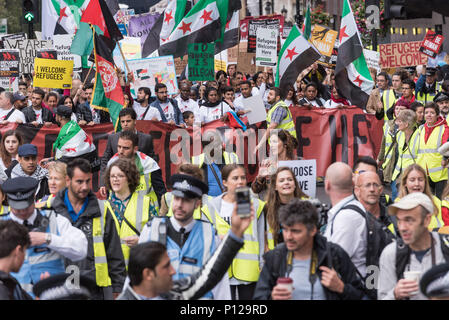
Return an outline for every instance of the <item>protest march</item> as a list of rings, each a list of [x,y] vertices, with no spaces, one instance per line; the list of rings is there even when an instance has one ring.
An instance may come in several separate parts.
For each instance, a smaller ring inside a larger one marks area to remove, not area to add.
[[[338,15],[326,1],[298,1],[284,5],[246,0],[162,0],[138,8],[113,0],[24,0],[22,22],[29,32],[0,34],[0,300],[179,300],[240,301],[246,315],[274,315],[267,300],[424,300],[449,298],[449,56],[445,51],[443,26],[430,25],[405,41],[380,36],[383,29],[397,28],[398,22],[419,17],[410,0],[338,0]],[[434,1],[429,15],[449,15],[448,5]],[[186,304],[177,315],[197,315],[198,309]],[[288,18],[285,6],[296,9],[295,19]],[[226,305],[225,315],[238,312]],[[259,301],[245,305],[242,300]]]

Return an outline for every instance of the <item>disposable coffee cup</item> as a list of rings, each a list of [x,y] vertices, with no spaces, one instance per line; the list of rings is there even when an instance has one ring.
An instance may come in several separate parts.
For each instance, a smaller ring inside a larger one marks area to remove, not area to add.
[[[416,281],[419,284],[420,279],[421,271],[404,271],[404,279]],[[415,295],[418,294],[418,291],[414,291],[416,292],[412,292],[411,295]]]
[[[287,277],[282,277],[277,279],[277,284],[278,286],[286,289],[291,293],[293,290],[293,281],[291,278]]]

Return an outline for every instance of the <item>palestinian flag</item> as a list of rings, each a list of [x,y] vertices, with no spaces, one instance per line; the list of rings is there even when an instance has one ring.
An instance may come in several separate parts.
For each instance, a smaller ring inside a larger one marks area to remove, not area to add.
[[[79,27],[81,17],[82,13],[86,8],[89,3],[89,0],[42,0],[42,17],[46,17],[42,21],[42,39],[52,39],[54,34],[74,34]]]
[[[159,55],[172,55],[178,57],[184,56],[187,52],[187,47],[189,43],[210,43],[218,40],[222,41],[224,37],[225,29],[228,18],[228,12],[232,12],[235,10],[229,8],[237,7],[240,0],[199,0],[196,4],[174,29],[167,40],[163,42],[159,49]]]
[[[115,46],[115,42],[124,39],[113,17],[113,13],[108,7],[114,8],[117,0],[108,0],[109,5],[103,0],[90,0],[89,4],[83,12],[80,21],[79,29],[76,33],[71,46],[71,53],[83,56],[90,55],[93,48],[93,42],[92,33],[89,24],[93,25],[97,34],[105,35],[105,40],[112,52]]]
[[[96,149],[89,136],[85,132],[75,121],[70,121],[62,127],[55,142],[53,146],[53,151],[55,155],[55,159],[57,160],[63,157],[70,157],[70,158],[82,156],[95,151]]]
[[[302,31],[303,35],[306,40],[309,40],[311,36],[311,18],[310,11],[310,7],[308,4],[307,9],[305,16],[305,19],[302,27]]]
[[[118,120],[118,116],[125,103],[123,93],[114,65],[112,53],[110,49],[103,40],[103,36],[94,33],[94,46],[95,60],[96,74],[94,88],[91,102],[90,103],[92,107],[109,112],[116,131],[119,123]]]
[[[288,84],[294,84],[299,74],[305,69],[311,65],[320,58],[319,52],[305,39],[297,26],[295,25],[290,32],[279,54],[277,66],[275,86],[278,87],[282,87]]]
[[[148,57],[155,51],[159,48],[163,41],[168,39],[175,26],[182,20],[185,15],[189,12],[193,5],[191,0],[170,0],[167,7],[155,23],[144,43],[142,49],[142,57]]]
[[[363,52],[362,44],[353,15],[349,1],[345,0],[343,8],[341,25],[339,33],[339,46],[335,72],[335,77],[336,85],[340,94],[354,105],[360,108],[365,109],[369,96],[373,88],[374,83],[371,77]]]

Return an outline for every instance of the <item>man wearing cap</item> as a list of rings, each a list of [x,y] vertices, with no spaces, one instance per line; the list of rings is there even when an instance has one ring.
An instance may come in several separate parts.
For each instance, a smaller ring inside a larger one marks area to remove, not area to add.
[[[437,103],[438,106],[440,111],[440,115],[445,119],[448,120],[449,116],[449,94],[444,92],[440,92],[435,96],[436,97],[432,100]]]
[[[31,102],[32,100],[32,106],[27,107],[23,109],[23,111],[27,123],[30,123],[35,126],[38,126],[42,124],[45,126],[50,126],[55,123],[55,119],[53,113],[48,109],[43,107],[42,104],[45,94],[45,92],[41,89],[37,88],[33,90],[32,97]]]
[[[95,145],[92,142],[90,138],[82,128],[75,121],[71,120],[72,110],[70,107],[63,105],[59,105],[56,109],[56,121],[62,127],[55,142],[53,145],[54,159],[67,163],[75,158],[80,157],[87,159],[91,164],[94,171],[98,171],[100,166],[100,161],[97,154]],[[43,161],[47,161],[51,159],[43,159]]]
[[[27,107],[27,98],[19,91],[13,94],[13,104],[16,110],[23,111],[24,108]]]
[[[82,231],[74,227],[70,224],[69,220],[61,215],[57,215],[50,211],[45,210],[41,211],[35,208],[35,191],[38,186],[38,180],[28,177],[18,177],[7,180],[2,186],[3,191],[6,193],[10,207],[10,212],[0,216],[1,220],[13,220],[23,225],[28,228],[31,245],[26,251],[25,261],[18,272],[12,274],[26,291],[31,294],[32,286],[39,281],[42,275],[49,274],[51,275],[65,272],[65,259],[69,259],[73,261],[78,261],[84,259],[87,253],[87,240]]]
[[[201,220],[197,220],[193,218],[194,210],[201,205],[201,199],[203,194],[207,193],[208,187],[204,182],[192,176],[180,174],[175,174],[171,178],[173,200],[172,201],[173,216],[169,217],[155,217],[146,224],[139,238],[139,243],[151,241],[155,241],[163,243],[167,248],[167,252],[172,265],[176,272],[174,279],[180,279],[190,276],[199,271],[216,249],[218,239],[216,238],[215,229],[211,223]],[[220,285],[221,290],[217,288],[205,294],[204,298],[211,299],[230,299],[230,288],[228,282],[228,276],[225,274]]]
[[[38,164],[37,159],[38,151],[36,146],[32,144],[25,144],[18,147],[18,162],[13,162],[9,168],[5,170],[6,175],[10,178],[23,177],[32,177],[38,181],[38,185],[36,191],[36,198],[40,199],[45,195],[49,194],[48,179],[48,171],[40,166]]]
[[[6,124],[10,122],[22,123],[26,123],[25,115],[20,111],[14,108],[14,98],[13,93],[5,91],[0,93],[0,124]]]
[[[415,94],[417,99],[415,99],[425,105],[427,103],[432,101],[436,94],[440,91],[441,87],[440,83],[436,81],[437,76],[436,75],[436,69],[432,67],[427,67],[425,74],[420,76],[416,84]]]
[[[396,203],[389,206],[389,214],[396,216],[397,224],[401,238],[385,247],[380,258],[380,268],[378,286],[378,299],[389,300],[399,300],[403,299],[422,300],[427,299],[419,289],[417,278],[434,265],[449,261],[449,238],[435,232],[429,232],[428,227],[432,215],[436,210],[432,201],[426,194],[416,192],[408,194]],[[414,274],[415,278],[411,278]]]

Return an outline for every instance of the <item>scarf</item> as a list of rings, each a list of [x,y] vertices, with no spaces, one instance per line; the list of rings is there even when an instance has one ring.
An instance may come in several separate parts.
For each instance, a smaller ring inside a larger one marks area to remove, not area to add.
[[[350,105],[348,101],[344,98],[340,98],[336,99],[333,94],[332,92],[331,94],[331,100],[336,103],[338,104],[342,104],[346,106],[349,106]]]
[[[24,172],[20,164],[18,164],[12,169],[11,174],[11,178],[22,177],[30,177],[34,178],[39,181],[39,183],[35,193],[36,195],[39,193],[40,187],[40,183],[44,178],[48,178],[48,171],[38,165],[32,175],[30,176]]]

